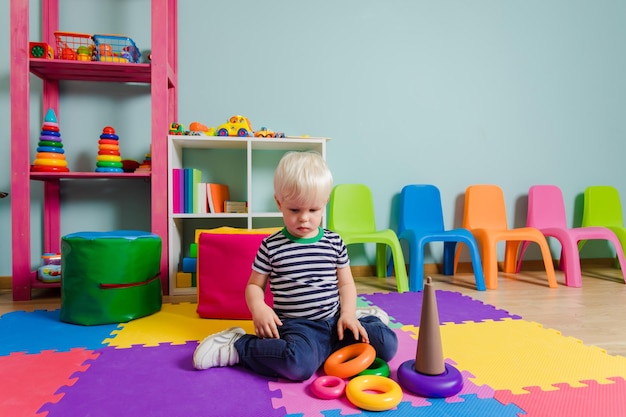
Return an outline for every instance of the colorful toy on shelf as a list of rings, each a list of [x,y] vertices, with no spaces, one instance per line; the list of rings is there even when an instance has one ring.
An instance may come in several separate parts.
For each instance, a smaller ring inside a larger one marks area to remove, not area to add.
[[[174,122],[173,121],[170,125],[169,130],[169,135],[184,135],[185,133],[185,129],[184,125]]]
[[[96,158],[97,162],[95,172],[108,173],[124,173],[119,144],[119,137],[115,133],[115,129],[110,126],[105,126],[103,129],[98,142],[98,154]]]
[[[31,171],[36,172],[68,172],[67,163],[65,156],[58,122],[55,113],[53,109],[49,109],[46,114],[43,122],[37,149],[36,159],[31,167]]]
[[[50,59],[54,59],[54,49],[48,44],[44,42],[29,42],[29,58]]]
[[[257,131],[253,132],[255,137],[272,138],[276,137],[276,133],[266,127],[261,127],[261,129]]]
[[[463,378],[461,373],[453,366],[444,362],[435,291],[432,282],[432,278],[428,276],[424,285],[422,309],[418,337],[418,343],[415,360],[408,360],[401,364],[397,372],[398,380],[402,387],[418,395],[428,398],[443,398],[455,395],[463,389]]]
[[[135,173],[145,172],[150,173],[151,171],[151,149],[150,147],[150,152],[146,154],[144,159],[137,169],[135,169]]]
[[[230,117],[229,121],[221,125],[216,128],[216,136],[236,136],[241,137],[254,136],[253,130],[249,121],[246,117],[239,115],[235,115]]]
[[[94,43],[91,34],[72,32],[55,31],[54,33],[56,40],[56,57],[65,60],[70,60],[91,61],[94,50]]]
[[[61,278],[61,253],[44,253],[42,256],[43,265],[37,269],[37,277],[39,281],[46,282],[60,282]]]
[[[124,35],[106,34],[94,34],[93,38],[95,45],[95,56],[96,60],[104,62],[129,63],[140,63],[141,54],[139,50],[132,39]]]
[[[189,134],[192,135],[198,135],[215,136],[215,132],[217,130],[213,127],[208,127],[205,125],[199,122],[192,122],[189,126]]]

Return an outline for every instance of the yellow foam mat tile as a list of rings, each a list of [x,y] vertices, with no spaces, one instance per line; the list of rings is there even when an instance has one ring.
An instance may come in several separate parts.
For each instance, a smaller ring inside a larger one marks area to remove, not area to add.
[[[121,348],[128,348],[134,345],[157,346],[161,343],[184,344],[188,341],[200,341],[208,335],[233,326],[243,327],[248,333],[254,333],[254,328],[251,320],[232,320],[204,319],[199,317],[196,312],[197,304],[193,303],[181,303],[179,304],[163,304],[162,309],[154,314],[122,324],[122,329],[112,332],[112,337],[103,341],[110,346]]]
[[[609,384],[614,382],[608,377],[626,377],[626,357],[608,355],[604,350],[597,347],[584,345],[580,340],[570,337],[566,337],[556,330],[548,329],[537,323],[520,320],[505,319],[501,321],[469,322],[462,324],[447,324],[440,326],[444,357],[454,360],[459,370],[465,370],[474,375],[473,382],[479,386],[487,385],[495,390],[509,390],[514,394],[523,394],[528,393],[523,387],[538,386],[545,391],[559,389],[552,384],[565,383],[575,387],[584,387],[583,380],[594,380],[601,384]],[[412,337],[417,339],[418,328],[414,326],[405,326],[401,329],[413,333]]]

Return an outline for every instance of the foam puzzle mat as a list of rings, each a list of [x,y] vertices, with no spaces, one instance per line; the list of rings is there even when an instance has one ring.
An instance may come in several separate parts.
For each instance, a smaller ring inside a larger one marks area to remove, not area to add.
[[[534,323],[456,292],[436,290],[444,358],[462,373],[464,381],[463,390],[453,397],[438,399],[423,398],[404,389],[400,405],[387,411],[368,411],[357,408],[344,398],[323,401],[312,395],[309,387],[314,378],[323,374],[321,370],[308,381],[296,382],[260,376],[239,367],[217,368],[201,371],[193,370],[192,354],[199,341],[209,334],[237,324],[252,333],[251,321],[201,319],[193,303],[165,304],[159,313],[126,323],[87,327],[59,322],[59,310],[15,311],[0,316],[0,416],[14,417],[125,416],[257,416],[323,417],[374,416],[589,417],[626,417],[626,357],[609,355],[603,350]],[[422,301],[422,292],[361,294],[358,301],[360,306],[375,305],[386,310],[399,341],[399,353],[389,362],[391,378],[397,380],[396,370],[404,361],[415,359]]]

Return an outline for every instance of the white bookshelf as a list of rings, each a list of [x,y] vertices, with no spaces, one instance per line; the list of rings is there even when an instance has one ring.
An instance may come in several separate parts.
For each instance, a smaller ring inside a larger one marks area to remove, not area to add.
[[[180,270],[182,259],[188,246],[192,241],[191,232],[184,233],[189,226],[209,229],[215,227],[224,226],[256,228],[259,221],[273,221],[278,224],[282,216],[273,203],[272,185],[274,164],[287,151],[317,151],[326,160],[326,146],[328,138],[313,137],[297,138],[216,137],[212,136],[179,136],[169,135],[168,140],[168,196],[167,205],[168,219],[169,293],[173,295],[195,294],[197,288],[176,288],[176,274]],[[244,200],[248,202],[248,213],[173,213],[173,197],[172,171],[178,168],[199,168],[203,173],[203,182],[218,182],[227,183],[231,189],[231,200]]]

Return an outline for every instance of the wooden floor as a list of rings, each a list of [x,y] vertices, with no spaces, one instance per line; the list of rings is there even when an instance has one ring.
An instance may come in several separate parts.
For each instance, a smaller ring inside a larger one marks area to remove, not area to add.
[[[548,288],[544,272],[524,272],[514,275],[500,274],[497,290],[476,291],[474,287],[473,274],[460,274],[453,278],[440,275],[432,275],[436,289],[456,291],[514,314],[518,314],[526,320],[541,323],[544,327],[559,330],[565,336],[571,336],[581,340],[587,345],[594,345],[605,349],[609,354],[626,356],[626,286],[619,270],[608,268],[584,269],[583,288],[565,287],[562,273],[557,272],[558,288],[552,289]],[[10,290],[0,290],[0,315],[13,310],[55,309],[60,306],[59,290],[33,291],[33,300],[24,302],[13,302]],[[367,293],[387,291],[395,291],[395,282],[394,278],[382,279],[371,277],[356,277],[358,293]],[[166,296],[163,301],[168,302],[196,301],[194,296]]]

